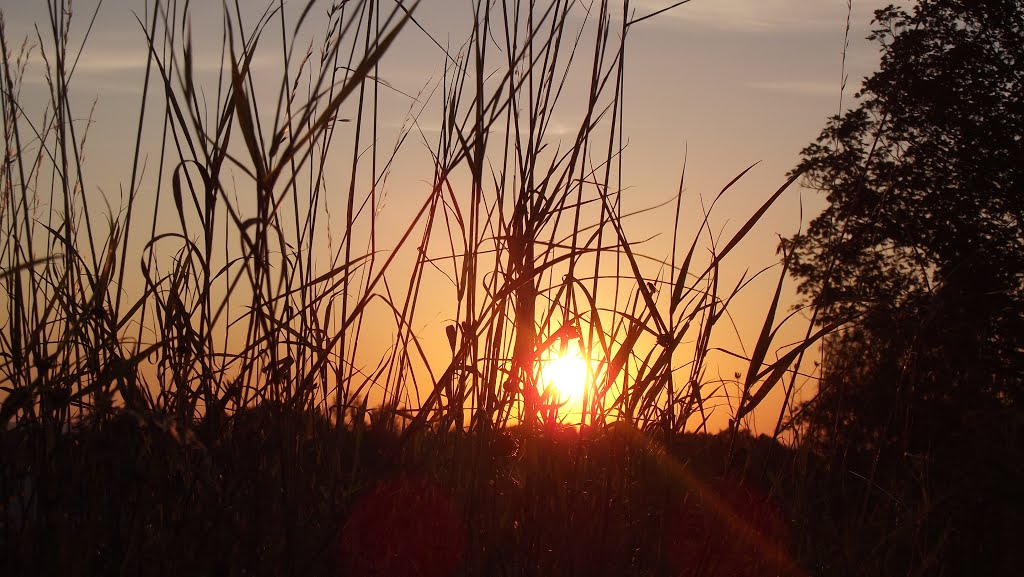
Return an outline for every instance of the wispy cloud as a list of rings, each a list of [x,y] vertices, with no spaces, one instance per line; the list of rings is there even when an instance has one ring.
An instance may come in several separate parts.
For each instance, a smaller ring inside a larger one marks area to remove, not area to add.
[[[753,81],[745,83],[747,87],[755,90],[796,95],[816,96],[827,95],[838,95],[840,88],[840,82],[802,81],[795,80],[791,81],[773,80],[766,81]],[[848,85],[847,89],[848,93],[852,87]]]
[[[146,68],[148,52],[138,50],[131,50],[119,52],[85,50],[78,59],[75,68],[75,75],[113,75],[138,72],[142,71]],[[219,53],[216,57],[201,57],[194,59],[193,68],[197,73],[216,73],[220,71]],[[252,59],[251,68],[258,69],[276,66],[280,66],[279,61],[268,55],[257,55]],[[30,66],[37,70],[43,70],[45,62],[36,50],[29,61]],[[74,61],[69,59],[69,65]]]
[[[830,22],[840,23],[845,17],[847,6],[846,0],[693,0],[659,16],[659,18],[690,22],[713,28],[758,31],[819,27]],[[892,3],[900,4],[900,0],[853,0],[854,16],[859,20],[868,20],[874,10]],[[676,0],[637,0],[636,5],[636,16],[642,16],[674,4]]]

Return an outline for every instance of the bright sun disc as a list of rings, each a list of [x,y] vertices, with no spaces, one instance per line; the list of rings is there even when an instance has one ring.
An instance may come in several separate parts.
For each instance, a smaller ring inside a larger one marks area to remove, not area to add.
[[[563,401],[570,401],[576,403],[582,402],[587,379],[588,368],[578,345],[575,341],[570,341],[564,354],[560,354],[559,347],[552,347],[555,349],[554,358],[545,361],[541,369],[541,383],[544,388],[550,388]]]

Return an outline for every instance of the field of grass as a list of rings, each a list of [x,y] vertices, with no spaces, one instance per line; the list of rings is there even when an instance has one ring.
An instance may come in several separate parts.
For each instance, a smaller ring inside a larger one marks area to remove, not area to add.
[[[911,513],[800,447],[746,434],[743,425],[773,389],[787,398],[775,432],[799,441],[788,414],[803,357],[833,327],[816,328],[799,344],[775,342],[786,263],[765,270],[780,277],[761,330],[735,380],[714,380],[709,362],[715,332],[729,330],[728,306],[751,278],[720,287],[728,256],[798,175],[767,196],[733,237],[717,238],[707,225],[714,203],[697,216],[682,212],[682,187],[670,205],[650,208],[675,213],[670,257],[647,255],[627,233],[630,214],[624,207],[622,84],[631,23],[621,6],[567,2],[466,4],[475,24],[464,44],[446,49],[443,78],[426,89],[441,120],[411,107],[393,148],[377,135],[384,117],[380,62],[396,39],[417,29],[416,6],[366,0],[288,9],[275,3],[255,25],[226,7],[220,71],[209,81],[197,71],[186,3],[158,2],[139,16],[140,48],[149,54],[139,105],[135,155],[127,159],[120,206],[89,185],[84,152],[104,129],[76,118],[70,88],[78,49],[70,31],[89,29],[91,16],[55,0],[37,38],[24,45],[0,29],[4,160],[0,174],[0,304],[0,422],[4,457],[0,466],[0,567],[5,575],[734,575],[885,574],[887,564],[927,558],[898,527],[878,551],[877,532]],[[540,359],[574,340],[591,356],[587,389],[570,424],[554,391],[539,384]],[[400,192],[411,217],[400,225],[377,217],[403,149],[415,142],[434,160],[423,191]],[[38,74],[41,61],[50,101],[39,108],[22,97],[26,74]],[[444,298],[448,319],[425,338],[421,310]],[[268,55],[281,63],[278,79],[255,75],[252,62]],[[706,426],[712,411],[729,413],[731,426],[714,435]],[[568,136],[552,136],[552,118],[576,118]],[[585,86],[583,101],[565,102],[569,77]],[[695,217],[698,232],[682,239],[682,222]]]

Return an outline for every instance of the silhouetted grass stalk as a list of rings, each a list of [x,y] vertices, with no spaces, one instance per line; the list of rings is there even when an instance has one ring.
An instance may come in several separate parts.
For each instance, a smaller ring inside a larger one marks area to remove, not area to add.
[[[567,418],[553,391],[538,387],[539,359],[576,339],[592,364],[577,423],[587,431],[663,432],[665,444],[682,432],[706,429],[712,400],[726,387],[704,380],[715,332],[746,277],[728,294],[719,287],[724,260],[798,176],[781,186],[723,246],[717,246],[708,223],[714,203],[699,217],[700,227],[689,244],[676,237],[683,220],[682,183],[673,200],[676,218],[670,258],[646,256],[626,232],[632,215],[623,213],[624,73],[627,39],[644,18],[633,19],[628,2],[618,12],[605,1],[585,8],[586,25],[573,29],[574,2],[473,4],[474,24],[466,44],[444,52],[444,76],[412,107],[391,151],[382,146],[384,56],[401,35],[418,33],[417,4],[386,6],[371,0],[333,4],[322,21],[315,1],[296,14],[274,2],[252,27],[244,27],[239,7],[224,9],[223,58],[214,85],[200,77],[186,3],[154,2],[138,20],[148,54],[126,204],[97,212],[101,197],[83,175],[88,122],[76,122],[68,85],[77,56],[69,45],[71,4],[51,1],[49,35],[36,49],[44,57],[49,101],[37,112],[21,96],[31,47],[12,51],[1,25],[4,142],[0,295],[7,315],[0,342],[3,400],[0,422],[10,430],[46,432],[28,437],[36,488],[29,500],[35,515],[62,523],[42,498],[57,479],[53,436],[75,430],[106,431],[126,415],[214,452],[230,435],[260,435],[277,443],[251,467],[275,471],[272,482],[233,487],[284,516],[283,556],[267,566],[293,574],[308,545],[292,533],[300,520],[299,487],[323,487],[329,495],[352,495],[372,469],[416,454],[450,454],[431,444],[435,436],[459,444],[466,430],[480,433],[477,461],[452,472],[481,511],[494,506],[483,488],[472,486],[490,432],[557,427]],[[785,264],[731,411],[736,424],[753,412],[830,326],[772,359]],[[434,161],[430,189],[401,191],[416,210],[391,239],[383,233],[380,213],[387,182],[415,130]],[[554,465],[539,455],[548,440],[532,439],[523,482],[543,493]],[[321,476],[302,477],[266,464],[304,458],[295,447],[309,437]],[[257,53],[279,58],[280,83],[267,94],[253,68]],[[428,336],[418,333],[422,308],[435,306],[444,294],[449,318]],[[368,356],[367,326],[379,329],[389,322],[394,339],[378,359]],[[311,415],[288,426],[293,437],[270,436],[259,415]],[[588,82],[585,100],[566,104],[564,88],[580,73]],[[440,359],[426,341],[445,331],[452,358]],[[576,117],[569,139],[553,134],[553,117]],[[326,22],[317,49],[298,46],[308,29]],[[328,450],[341,437],[352,439],[344,462]],[[382,449],[373,443],[381,431],[401,434]],[[432,143],[423,129],[425,123],[441,128]],[[436,270],[452,280],[449,288],[430,277]],[[152,195],[152,214],[143,214],[142,196]],[[440,108],[439,119],[427,118],[430,100]],[[691,358],[682,359],[685,341],[693,341]],[[543,516],[545,511],[524,509],[515,514]],[[510,520],[491,512],[495,527]],[[26,526],[4,521],[8,533]],[[746,171],[723,188],[716,202]]]

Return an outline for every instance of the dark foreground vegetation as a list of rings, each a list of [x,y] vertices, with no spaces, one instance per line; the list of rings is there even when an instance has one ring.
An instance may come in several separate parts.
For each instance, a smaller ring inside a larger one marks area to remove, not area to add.
[[[405,440],[382,424],[336,430],[321,416],[290,411],[270,403],[240,412],[216,433],[190,430],[122,411],[52,438],[29,427],[5,434],[5,574],[128,575],[728,575],[881,574],[912,551],[919,512],[904,511],[861,479],[828,468],[820,459],[747,434],[648,436],[622,424],[588,432],[554,427],[530,431],[522,427],[481,433],[433,433]],[[843,551],[880,545],[870,559],[850,559]],[[882,520],[892,528],[882,544],[875,531]],[[50,465],[40,470],[35,456],[46,451]]]
[[[948,574],[949,552],[971,547],[984,554],[971,564],[986,575],[1012,575],[1021,559],[1011,512],[1015,463],[993,462],[983,477],[964,469],[963,477],[991,479],[983,485],[942,478],[924,462],[898,476],[904,483],[883,486],[869,481],[872,464],[843,457],[828,459],[744,433],[648,435],[622,424],[586,432],[553,426],[529,431],[523,427],[476,433],[433,433],[405,439],[382,423],[338,430],[322,417],[268,403],[240,412],[217,432],[181,429],[173,422],[120,411],[62,433],[27,426],[3,435],[3,562],[5,575],[384,575],[407,576],[496,575],[629,575],[714,576]],[[936,526],[950,505],[958,510],[957,525]],[[937,550],[921,550],[936,534],[945,540]],[[940,499],[950,488],[960,488],[953,504]],[[894,478],[892,466],[879,476]]]
[[[462,45],[430,36],[411,2],[273,3],[256,21],[237,4],[224,8],[220,44],[192,34],[190,3],[145,2],[137,21],[146,75],[140,80],[135,153],[124,161],[120,196],[92,184],[85,150],[105,137],[69,88],[94,19],[76,14],[81,4],[52,0],[33,41],[11,40],[0,20],[4,160],[0,171],[0,446],[0,573],[7,575],[722,575],[1013,575],[1020,569],[1022,345],[1021,78],[1024,20],[1019,1],[920,1],[911,14],[892,9],[877,13],[883,68],[865,84],[859,106],[834,118],[799,168],[726,235],[710,224],[712,209],[746,170],[706,202],[683,202],[683,187],[657,210],[675,215],[662,248],[630,234],[637,213],[622,160],[628,137],[623,108],[627,39],[655,16],[602,2],[467,2],[471,26]],[[805,232],[782,243],[777,268],[729,276],[729,256],[778,198],[802,176],[832,204]],[[423,35],[441,58],[441,76],[413,96],[388,84],[388,51],[408,34]],[[556,392],[541,379],[542,360],[574,343],[590,357],[587,391],[570,428]],[[730,302],[766,271],[778,276],[747,349],[723,351],[716,336],[731,329]],[[389,186],[413,141],[429,163],[418,190]],[[799,277],[807,303],[789,316],[779,306],[788,274]],[[805,337],[794,343],[780,336],[792,322],[805,322]],[[755,415],[773,434],[754,438],[744,431]],[[723,357],[741,363],[733,378],[718,376]],[[386,199],[397,197],[407,219],[396,225]],[[820,371],[809,376],[805,356],[820,354]],[[709,422],[725,414],[729,426],[709,435]],[[771,395],[783,401],[765,416]]]

